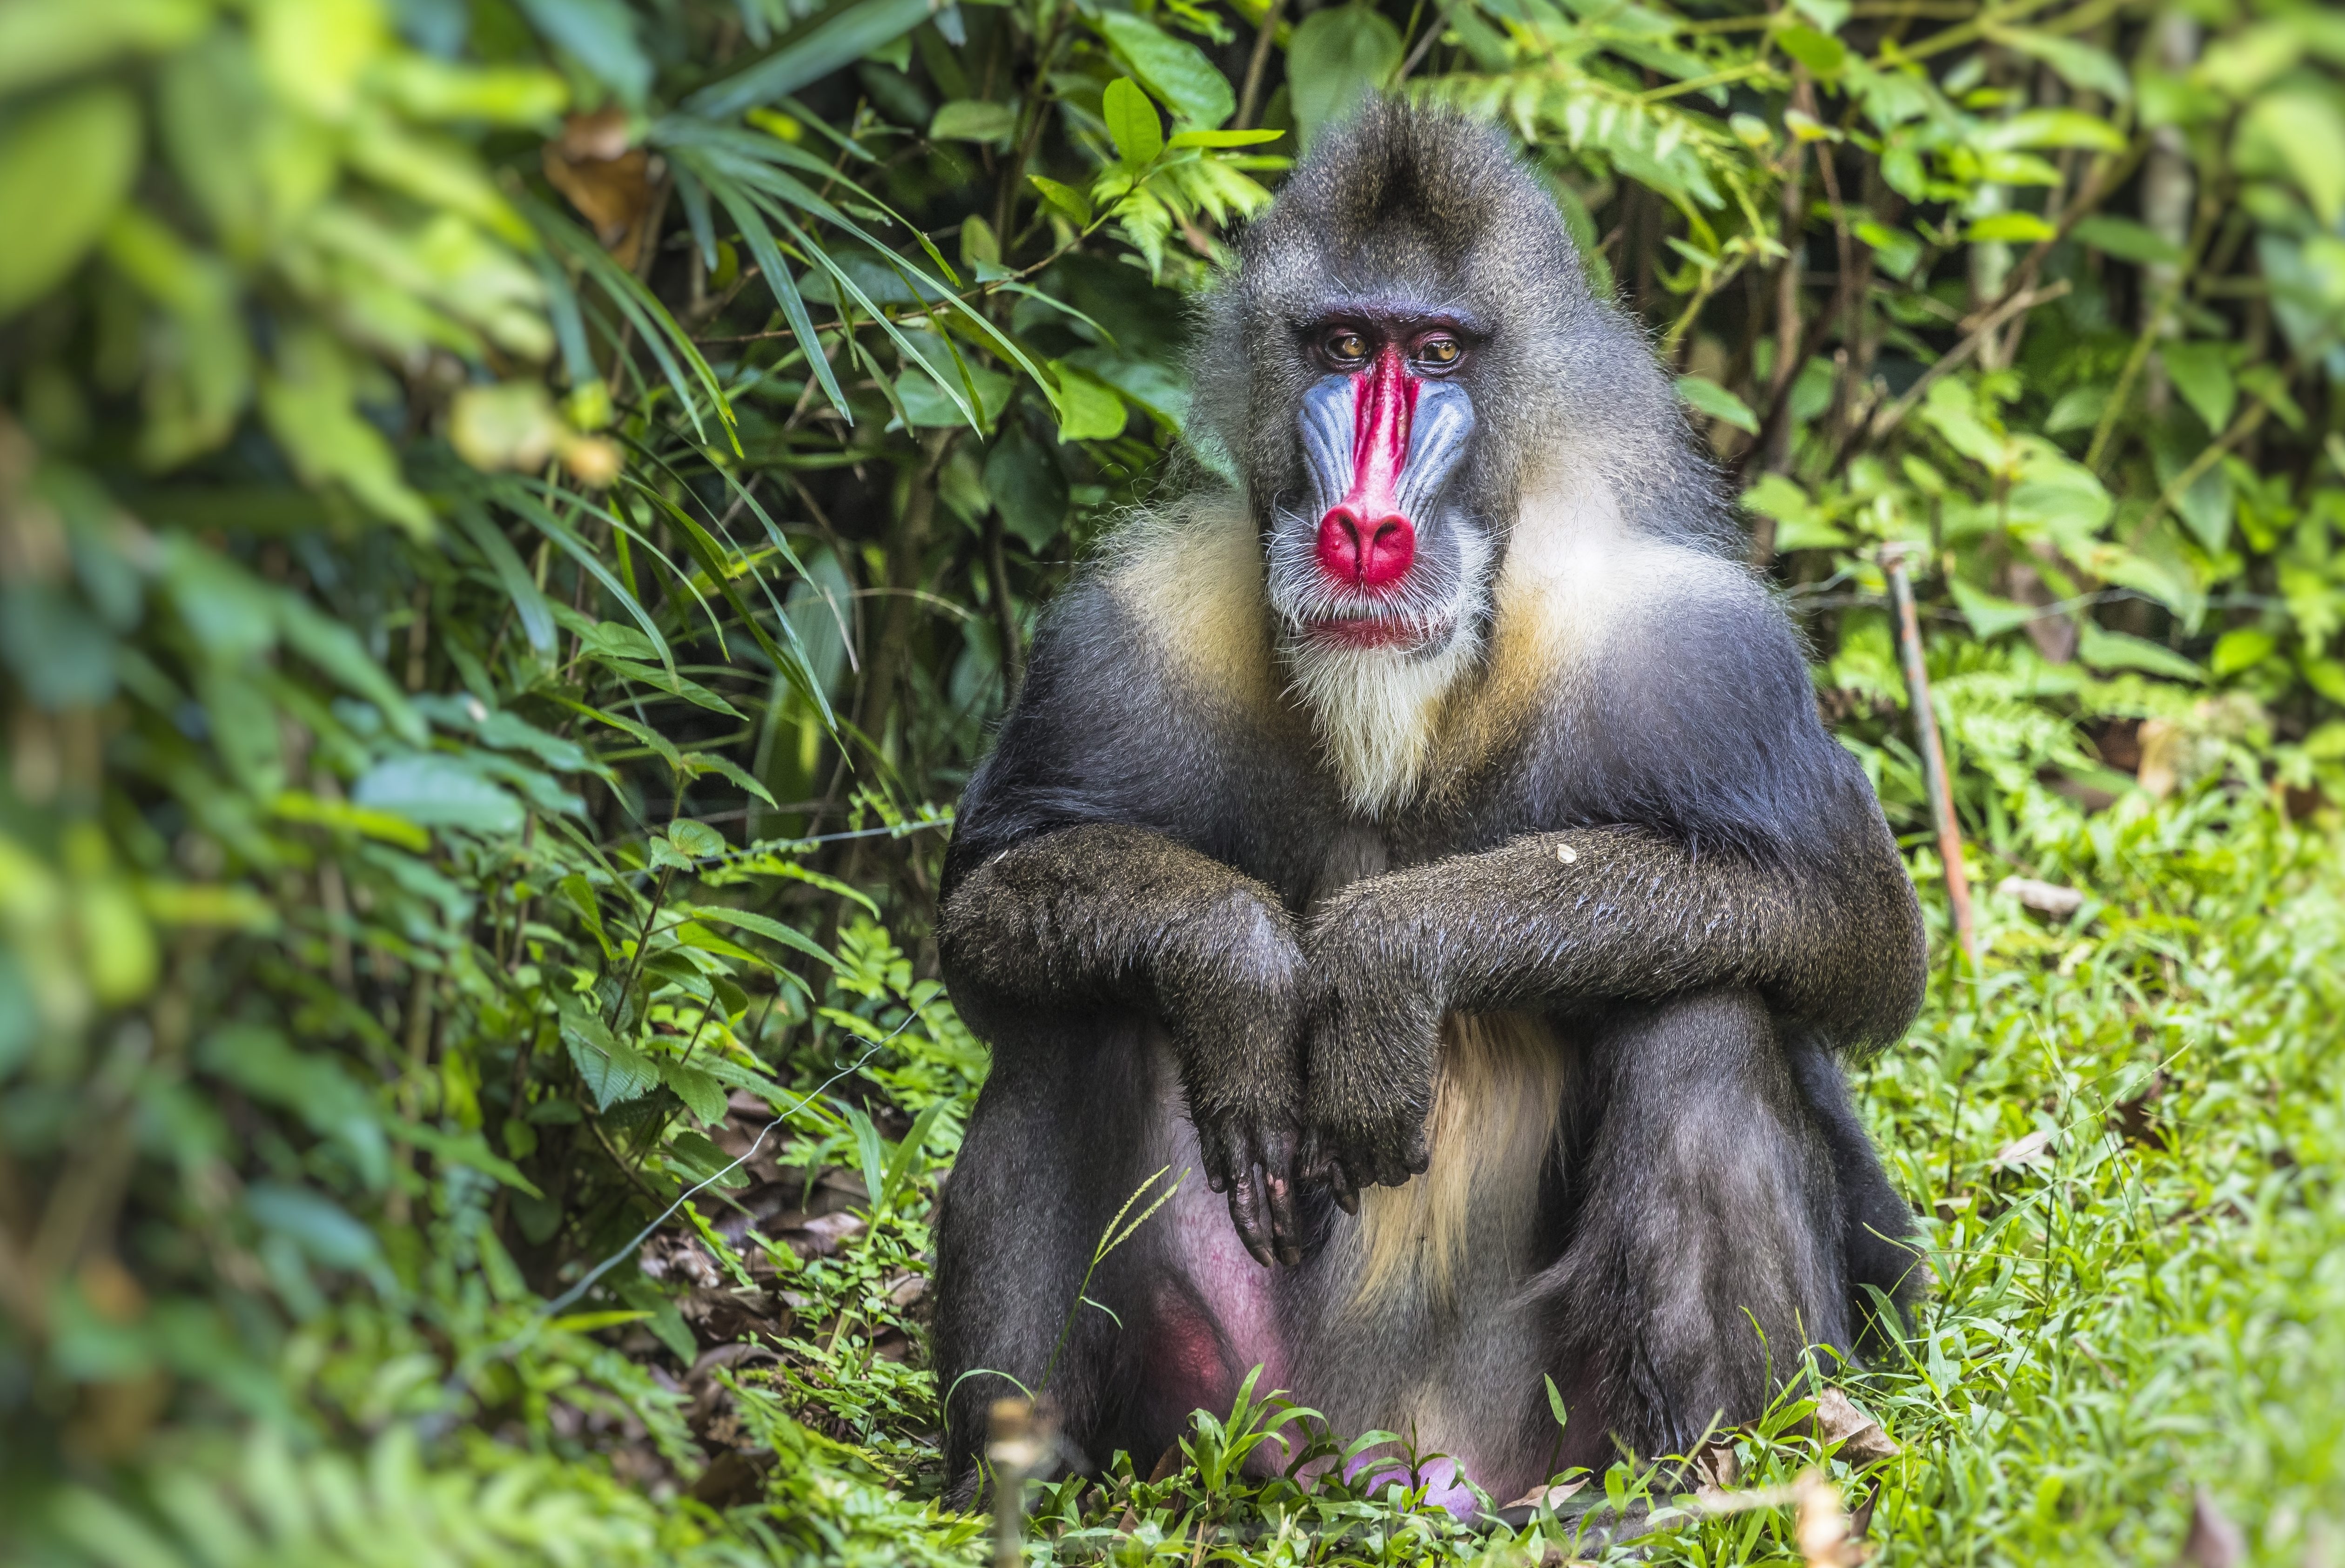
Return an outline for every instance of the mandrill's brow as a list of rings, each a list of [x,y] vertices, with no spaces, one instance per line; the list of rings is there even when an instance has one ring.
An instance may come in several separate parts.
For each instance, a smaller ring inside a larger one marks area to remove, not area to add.
[[[1325,301],[1295,321],[1297,333],[1306,336],[1340,328],[1365,329],[1381,337],[1399,339],[1434,331],[1445,331],[1471,342],[1485,341],[1492,334],[1479,315],[1457,303],[1389,298],[1346,298]]]

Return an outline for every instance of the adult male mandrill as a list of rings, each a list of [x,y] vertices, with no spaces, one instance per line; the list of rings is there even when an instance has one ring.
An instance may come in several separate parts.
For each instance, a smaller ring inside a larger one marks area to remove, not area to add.
[[[1194,362],[1196,421],[1243,476],[1125,525],[1080,575],[1040,632],[1023,693],[967,794],[948,860],[939,935],[950,993],[995,1053],[940,1217],[937,1347],[956,1486],[969,1490],[991,1369],[1034,1385],[1074,1312],[1050,1387],[1080,1466],[1128,1449],[1144,1470],[1198,1408],[1224,1409],[1251,1368],[1348,1432],[1384,1428],[1454,1461],[1434,1475],[1453,1509],[1517,1496],[1567,1465],[1683,1451],[1712,1421],[1754,1418],[1807,1346],[1850,1347],[1868,1295],[1914,1289],[1909,1219],[1850,1109],[1834,1053],[1895,1040],[1919,1006],[1925,950],[1913,891],[1863,774],[1822,728],[1795,634],[1735,554],[1735,528],[1644,338],[1590,293],[1552,202],[1495,134],[1445,113],[1381,102],[1325,137],[1239,244],[1241,266],[1211,297]],[[1110,1217],[1151,1171],[1203,1174],[1100,1268],[1076,1312],[1082,1276]],[[1544,1388],[1551,1376],[1569,1407],[1558,1434]]]

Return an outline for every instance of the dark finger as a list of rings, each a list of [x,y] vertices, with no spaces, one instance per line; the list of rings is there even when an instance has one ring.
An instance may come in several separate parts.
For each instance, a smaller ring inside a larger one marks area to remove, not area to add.
[[[1267,1238],[1262,1215],[1262,1206],[1254,1166],[1249,1166],[1247,1172],[1231,1186],[1229,1200],[1231,1217],[1242,1243],[1261,1267],[1267,1268],[1274,1268],[1274,1260]]]
[[[1359,1214],[1358,1184],[1350,1170],[1341,1159],[1331,1159],[1328,1167],[1328,1180],[1335,1200],[1346,1215],[1355,1217]]]
[[[1278,1166],[1264,1166],[1264,1181],[1267,1191],[1271,1229],[1274,1248],[1281,1262],[1292,1267],[1301,1262],[1300,1232],[1294,1212],[1293,1183],[1285,1170]]]
[[[1200,1125],[1197,1130],[1201,1163],[1204,1167],[1209,1190],[1218,1194],[1231,1189],[1231,1161],[1228,1145],[1223,1138]]]

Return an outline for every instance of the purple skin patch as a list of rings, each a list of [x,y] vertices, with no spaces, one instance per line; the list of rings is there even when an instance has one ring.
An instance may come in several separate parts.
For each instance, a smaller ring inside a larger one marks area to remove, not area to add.
[[[1445,1509],[1460,1521],[1469,1522],[1480,1514],[1483,1505],[1467,1485],[1460,1463],[1447,1455],[1429,1456],[1414,1471],[1387,1453],[1372,1451],[1356,1456],[1345,1466],[1345,1481],[1355,1481],[1362,1471],[1379,1466],[1366,1483],[1370,1496],[1379,1495],[1386,1486],[1396,1482],[1411,1490],[1423,1485],[1426,1502]]]

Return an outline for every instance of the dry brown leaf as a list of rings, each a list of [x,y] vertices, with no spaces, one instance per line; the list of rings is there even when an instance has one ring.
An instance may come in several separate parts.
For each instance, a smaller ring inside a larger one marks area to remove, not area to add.
[[[2012,1141],[1996,1151],[1992,1160],[1993,1164],[2004,1166],[2015,1166],[2036,1163],[2048,1158],[2053,1138],[2049,1132],[2039,1129]]]
[[[2161,1096],[2167,1079],[2162,1069],[2153,1074],[2138,1092],[2111,1107],[2107,1118],[2110,1127],[2129,1142],[2140,1145],[2155,1145],[2159,1141],[2157,1135],[2157,1119],[2154,1107]]]
[[[2195,1489],[2190,1528],[2176,1568],[2237,1568],[2246,1561],[2246,1547],[2242,1531],[2225,1514],[2208,1488],[2201,1486]]]
[[[1826,1441],[1837,1445],[1837,1455],[1852,1464],[1860,1465],[1894,1457],[1903,1451],[1880,1424],[1857,1406],[1842,1389],[1827,1387],[1818,1398],[1814,1420],[1819,1432]]]
[[[2137,777],[2141,787],[2155,798],[2162,799],[2172,793],[2178,782],[2182,760],[2189,738],[2181,727],[2163,718],[2154,718],[2144,721],[2137,733],[2141,754]]]
[[[1588,1484],[1588,1478],[1584,1477],[1568,1482],[1538,1487],[1504,1506],[1510,1508],[1557,1507]]]
[[[1867,1546],[1856,1538],[1839,1491],[1821,1471],[1812,1469],[1802,1472],[1793,1485],[1797,1508],[1796,1540],[1808,1568],[1856,1568],[1869,1554]]]
[[[1710,1485],[1723,1490],[1734,1487],[1740,1477],[1740,1462],[1732,1441],[1730,1438],[1712,1441],[1694,1458],[1695,1471]]]
[[[2086,896],[2080,890],[2030,878],[2010,877],[1996,885],[1997,893],[2012,897],[2027,908],[2056,918],[2065,918],[2075,914],[2083,905]]]
[[[547,178],[587,221],[621,266],[633,270],[639,259],[655,196],[653,160],[646,148],[629,147],[630,127],[624,111],[613,109],[568,118],[562,135],[545,143],[541,162]]]

